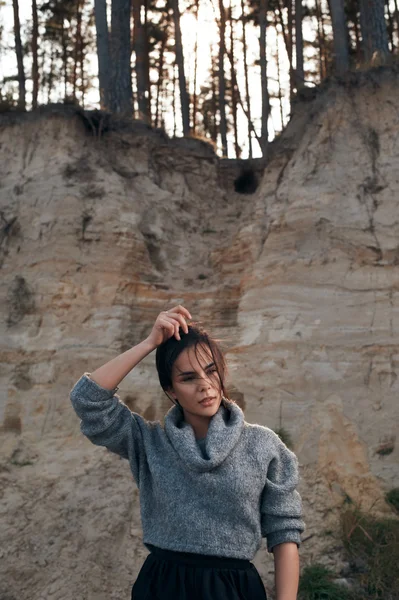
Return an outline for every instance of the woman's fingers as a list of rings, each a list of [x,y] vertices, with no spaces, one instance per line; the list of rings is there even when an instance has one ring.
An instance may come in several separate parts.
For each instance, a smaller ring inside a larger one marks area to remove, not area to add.
[[[171,311],[166,311],[166,315],[169,317],[176,319],[180,324],[182,328],[185,333],[188,333],[188,326],[185,319],[183,315],[176,312],[173,312],[173,308]]]
[[[192,319],[192,317],[188,310],[184,307],[182,305],[178,305],[167,311],[168,313],[169,314],[174,313],[181,314],[187,318],[190,319]]]
[[[179,332],[180,326],[184,332],[188,334],[188,327],[186,319],[192,319],[191,315],[187,309],[180,305],[159,314],[160,322],[165,329],[170,333],[175,336],[177,340],[181,340]]]
[[[180,340],[181,339],[179,333],[180,322],[173,318],[169,313],[164,315],[162,322],[166,322],[169,326],[167,329],[172,332],[172,335],[175,335],[176,339]]]
[[[173,315],[170,315],[178,321],[182,328],[185,333],[188,333],[188,326],[185,319],[182,315],[174,313],[171,314]]]
[[[172,335],[174,335],[175,331],[175,324],[174,320],[170,319],[169,319],[166,315],[161,318],[160,317],[159,323],[163,329],[167,331]]]

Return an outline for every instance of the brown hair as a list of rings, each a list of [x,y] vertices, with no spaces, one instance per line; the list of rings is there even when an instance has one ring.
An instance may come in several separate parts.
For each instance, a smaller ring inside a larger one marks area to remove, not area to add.
[[[168,388],[172,387],[172,368],[174,363],[182,351],[194,346],[195,354],[198,361],[197,346],[208,346],[214,362],[216,370],[219,376],[219,391],[221,391],[223,397],[231,401],[228,397],[226,391],[225,382],[227,371],[227,367],[225,358],[217,340],[211,337],[203,327],[197,323],[192,323],[188,325],[188,333],[185,333],[180,326],[179,333],[181,340],[177,340],[174,335],[165,342],[158,346],[156,352],[156,366],[161,387],[170,400],[175,403],[166,392]],[[177,401],[176,405],[181,406]],[[221,404],[225,404],[223,400]]]

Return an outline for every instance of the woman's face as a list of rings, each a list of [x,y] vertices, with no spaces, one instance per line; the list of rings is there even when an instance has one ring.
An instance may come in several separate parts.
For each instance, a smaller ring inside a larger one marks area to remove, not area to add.
[[[193,346],[182,351],[173,365],[172,372],[172,394],[178,401],[185,412],[198,416],[211,417],[218,411],[222,397],[220,381],[210,350],[208,346],[198,345],[197,348],[198,360]],[[208,406],[200,402],[207,397],[213,397],[212,401]]]

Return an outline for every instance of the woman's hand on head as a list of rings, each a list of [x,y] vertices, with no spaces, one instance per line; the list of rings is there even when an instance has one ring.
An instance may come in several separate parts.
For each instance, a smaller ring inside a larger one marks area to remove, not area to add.
[[[188,334],[188,327],[186,319],[192,319],[191,315],[187,309],[180,305],[177,306],[166,311],[162,311],[158,316],[154,324],[151,332],[147,338],[147,341],[151,343],[154,347],[157,347],[173,336],[175,336],[177,340],[180,340],[179,330],[180,326],[184,332]]]

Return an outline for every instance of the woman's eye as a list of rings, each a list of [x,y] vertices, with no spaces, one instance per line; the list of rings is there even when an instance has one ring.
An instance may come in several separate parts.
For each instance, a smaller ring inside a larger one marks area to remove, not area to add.
[[[213,369],[209,369],[207,373],[209,374],[217,372],[217,369],[215,368],[211,368]],[[189,376],[185,378],[184,377],[183,381],[188,381],[193,379],[195,377],[191,376]]]

